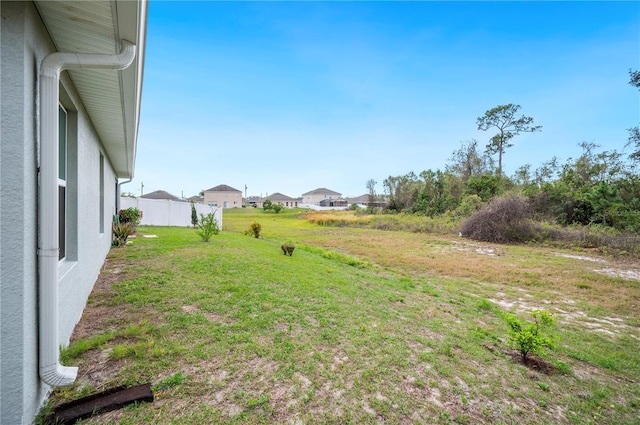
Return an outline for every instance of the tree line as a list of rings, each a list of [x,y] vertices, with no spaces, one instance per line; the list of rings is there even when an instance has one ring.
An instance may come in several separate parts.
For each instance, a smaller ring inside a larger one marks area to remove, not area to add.
[[[453,152],[444,170],[426,170],[418,174],[411,172],[401,176],[390,176],[382,182],[388,198],[387,211],[421,214],[432,217],[444,215],[454,218],[467,217],[495,198],[508,193],[519,193],[527,197],[531,209],[537,219],[566,225],[577,224],[600,224],[625,231],[640,232],[640,178],[637,173],[640,163],[640,130],[638,126],[628,129],[630,135],[624,148],[631,148],[630,155],[614,151],[601,151],[596,143],[584,142],[579,144],[581,151],[580,156],[562,161],[555,156],[534,170],[529,164],[520,166],[511,177],[503,174],[503,158],[513,139],[520,133],[541,131],[542,127],[534,124],[534,118],[519,115],[520,105],[508,104],[494,107],[477,119],[478,130],[496,131],[483,150],[477,140],[462,141],[458,149]],[[629,70],[629,85],[640,89],[640,72]],[[373,194],[372,181],[367,181],[367,189]]]

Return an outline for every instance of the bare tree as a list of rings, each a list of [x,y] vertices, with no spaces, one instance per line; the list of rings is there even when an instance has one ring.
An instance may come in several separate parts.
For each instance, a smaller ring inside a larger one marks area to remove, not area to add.
[[[635,151],[631,153],[629,157],[633,160],[640,161],[640,127],[636,126],[628,129],[629,133],[628,143],[624,147],[634,146]],[[640,71],[634,71],[629,68],[629,73],[630,77],[629,84],[635,87],[640,89]]]
[[[377,183],[374,179],[371,179],[366,182],[366,186],[368,191],[368,208],[373,209],[374,204],[376,200],[376,196],[375,187]]]
[[[474,139],[460,142],[460,148],[453,152],[446,167],[447,171],[459,177],[464,181],[468,180],[472,176],[479,176],[489,172],[494,168],[493,160],[488,155],[478,152],[478,141]]]

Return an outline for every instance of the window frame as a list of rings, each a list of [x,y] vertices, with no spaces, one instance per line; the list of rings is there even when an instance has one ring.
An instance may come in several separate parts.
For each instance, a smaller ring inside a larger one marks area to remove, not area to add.
[[[99,233],[104,235],[105,229],[105,166],[105,157],[101,150],[99,153],[99,198]]]
[[[68,147],[68,112],[61,103],[58,103],[58,122],[59,126],[58,133],[58,177],[57,181],[58,191],[58,229],[59,261],[65,260],[67,256],[67,215],[68,207],[67,203],[68,195],[67,191]]]

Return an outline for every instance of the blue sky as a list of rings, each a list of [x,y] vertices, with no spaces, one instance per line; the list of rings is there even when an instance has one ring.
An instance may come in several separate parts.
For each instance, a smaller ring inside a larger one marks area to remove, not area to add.
[[[543,126],[542,132],[519,135],[504,156],[504,172],[509,175],[526,163],[535,168],[554,156],[563,159],[580,155],[579,142],[593,142],[608,150],[623,150],[630,128],[640,121],[640,93],[628,84],[628,69],[640,69],[640,2],[222,2],[150,1],[145,70],[135,178],[121,190],[139,195],[144,182],[144,194],[158,189],[187,197],[219,184],[228,184],[252,196],[280,192],[292,197],[323,186],[351,197],[366,193],[366,180],[375,179],[380,193],[385,177],[444,168],[453,151],[464,141],[476,138],[483,148],[494,133],[477,130],[476,119],[495,106],[510,103],[522,105],[521,112]]]

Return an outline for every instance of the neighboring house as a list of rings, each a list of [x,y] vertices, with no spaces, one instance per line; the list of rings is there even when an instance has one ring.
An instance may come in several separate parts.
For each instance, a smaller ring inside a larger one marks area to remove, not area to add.
[[[257,207],[263,207],[264,201],[269,200],[274,204],[278,204],[278,203],[287,208],[293,208],[298,206],[299,200],[280,193],[275,193],[261,199],[258,203]]]
[[[191,203],[200,204],[204,203],[204,198],[201,196],[196,195],[188,198],[187,197],[187,202]]]
[[[320,188],[303,194],[302,197],[302,203],[312,205],[320,205],[320,202],[324,200],[331,200],[340,198],[341,194],[337,192],[324,188]]]
[[[349,206],[349,205],[346,199],[342,198],[339,198],[335,199],[324,199],[319,202],[319,206],[324,207],[345,207]]]
[[[388,204],[384,196],[374,195],[372,200],[370,194],[365,194],[360,196],[351,198],[346,198],[348,205],[356,204],[360,205],[364,205],[369,207],[380,208],[385,208]]]
[[[53,387],[73,384],[78,372],[77,368],[59,364],[59,347],[67,345],[73,330],[79,320],[111,245],[111,223],[117,207],[119,180],[133,178],[137,139],[145,44],[147,2],[130,0],[53,1],[0,2],[1,22],[0,49],[1,53],[0,200],[0,424],[31,424]]]
[[[258,205],[262,206],[262,202],[261,204],[263,198],[259,196],[250,196],[245,199],[245,203],[247,206],[258,207]]]
[[[349,205],[355,204],[362,205],[367,205],[369,201],[370,197],[368,194],[366,194],[356,197],[347,197],[346,200]]]
[[[222,184],[211,188],[204,191],[204,202],[206,205],[226,208],[241,208],[243,204],[242,199],[242,193],[241,191],[227,185]]]
[[[158,190],[153,192],[140,196],[140,198],[149,199],[163,200],[167,200],[185,202],[185,200],[180,198],[165,191],[161,190]]]

